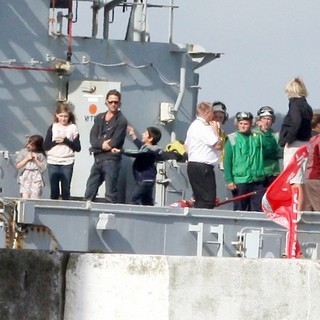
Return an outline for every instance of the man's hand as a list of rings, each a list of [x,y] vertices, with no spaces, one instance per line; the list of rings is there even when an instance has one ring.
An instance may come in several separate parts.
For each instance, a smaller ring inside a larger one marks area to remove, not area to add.
[[[262,132],[266,132],[268,129],[268,128],[267,124],[262,122],[263,121],[257,121],[256,125]]]
[[[222,150],[223,148],[222,141],[219,137],[219,141],[214,145],[214,149],[218,150]]]
[[[219,139],[218,140],[214,145],[213,147],[217,150],[221,150],[222,148],[222,141],[220,135],[221,130],[220,127],[220,123],[217,121],[210,121],[210,123],[209,123],[215,134]]]
[[[220,127],[220,123],[217,121],[210,121],[210,123],[209,123],[214,132],[218,137],[219,135]]]
[[[226,186],[228,190],[233,190],[237,189],[235,184],[233,182],[231,183],[230,183]]]
[[[110,143],[111,139],[109,139],[105,141],[102,143],[102,149],[106,151],[110,151],[112,148],[110,145]]]

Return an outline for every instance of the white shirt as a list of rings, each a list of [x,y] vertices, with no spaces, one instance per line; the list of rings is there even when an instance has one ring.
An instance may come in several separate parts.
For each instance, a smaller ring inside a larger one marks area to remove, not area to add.
[[[58,144],[51,149],[47,151],[47,161],[49,164],[62,165],[68,165],[74,163],[75,158],[74,151],[68,146],[62,143],[63,144]],[[52,126],[52,142],[58,137],[65,137],[73,141],[79,134],[76,124],[69,124],[66,126],[61,126],[55,122]]]
[[[188,161],[192,162],[196,162],[205,163],[211,165],[217,163],[220,155],[220,151],[213,148],[213,146],[219,141],[219,137],[215,133],[212,127],[201,117],[197,117],[192,123],[189,128],[187,132],[187,136],[185,141],[188,151]]]

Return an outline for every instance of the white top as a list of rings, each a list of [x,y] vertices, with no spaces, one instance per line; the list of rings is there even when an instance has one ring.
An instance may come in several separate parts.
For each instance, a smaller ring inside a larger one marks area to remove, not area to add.
[[[189,128],[187,132],[187,136],[185,141],[188,151],[188,161],[193,162],[198,162],[213,165],[218,162],[221,151],[214,149],[213,145],[214,145],[219,141],[219,137],[215,133],[212,127],[201,117],[197,117],[192,123]]]
[[[75,158],[73,150],[67,145],[62,143],[63,144],[58,144],[49,150],[47,152],[47,163],[51,164],[62,165],[68,165],[74,163]],[[72,141],[76,138],[79,133],[76,124],[70,124],[66,126],[62,126],[55,122],[52,126],[52,141],[59,137],[65,137]]]

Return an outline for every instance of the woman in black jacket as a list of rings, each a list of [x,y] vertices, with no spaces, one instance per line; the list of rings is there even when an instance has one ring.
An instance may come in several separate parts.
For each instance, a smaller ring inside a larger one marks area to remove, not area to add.
[[[306,99],[308,93],[305,84],[301,78],[294,78],[286,84],[285,91],[289,99],[289,110],[283,121],[280,133],[279,142],[282,147],[284,147],[284,157],[283,161],[284,169],[288,165],[292,157],[298,148],[304,145],[307,145],[310,138],[312,129],[311,124],[313,113],[312,109]],[[300,193],[298,210],[301,210],[301,207],[303,199],[303,188],[302,188],[306,163],[304,163],[296,175],[290,182],[293,187],[298,187]]]

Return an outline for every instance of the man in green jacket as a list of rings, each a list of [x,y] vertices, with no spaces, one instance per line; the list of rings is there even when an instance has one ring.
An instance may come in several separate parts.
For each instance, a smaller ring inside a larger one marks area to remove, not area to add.
[[[264,164],[264,157],[275,150],[266,147],[266,141],[263,135],[252,131],[253,121],[253,115],[249,112],[238,112],[236,115],[235,124],[237,131],[229,135],[225,145],[224,154],[224,168],[225,180],[227,185],[227,189],[232,192],[233,197],[239,196],[253,192],[257,192],[252,196],[240,200],[234,201],[234,210],[251,211],[262,211],[261,206],[261,200],[265,190],[264,183],[265,179]]]
[[[272,125],[275,121],[275,116],[273,108],[267,106],[263,106],[258,110],[257,115],[257,119],[256,126],[253,131],[262,134],[264,138],[264,149],[270,149],[265,151],[264,162],[265,184],[265,188],[269,187],[272,182],[273,182],[280,173],[279,159],[283,157],[282,155],[283,151],[279,144],[279,133],[277,133],[272,129]]]

